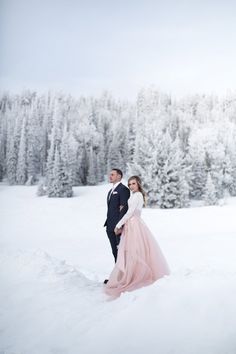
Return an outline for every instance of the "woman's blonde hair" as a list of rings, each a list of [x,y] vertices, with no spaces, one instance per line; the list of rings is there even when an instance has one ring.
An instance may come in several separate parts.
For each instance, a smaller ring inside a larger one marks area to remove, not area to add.
[[[141,180],[139,176],[133,175],[135,176],[131,176],[128,180],[128,187],[131,180],[135,180],[136,181],[138,186],[138,190],[141,192],[143,196],[144,204],[146,207],[146,194],[142,186],[142,184]]]

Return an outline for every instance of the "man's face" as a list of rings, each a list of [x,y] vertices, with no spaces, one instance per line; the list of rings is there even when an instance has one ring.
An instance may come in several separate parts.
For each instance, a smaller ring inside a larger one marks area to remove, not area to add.
[[[121,180],[121,176],[116,172],[118,171],[112,170],[109,175],[109,182],[114,184],[115,183],[119,182]]]

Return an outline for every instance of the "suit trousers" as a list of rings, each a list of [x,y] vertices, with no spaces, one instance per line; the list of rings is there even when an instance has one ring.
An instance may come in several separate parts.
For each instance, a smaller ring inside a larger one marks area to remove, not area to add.
[[[112,251],[115,261],[116,263],[117,257],[118,249],[117,245],[118,246],[120,242],[120,235],[117,236],[114,232],[115,231],[113,231],[106,229],[107,235],[109,239],[111,245]]]

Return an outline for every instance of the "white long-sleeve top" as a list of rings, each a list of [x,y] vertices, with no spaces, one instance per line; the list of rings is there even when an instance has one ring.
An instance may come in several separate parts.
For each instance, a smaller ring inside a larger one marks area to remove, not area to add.
[[[124,216],[122,218],[117,224],[116,226],[117,228],[121,228],[125,223],[127,220],[133,216],[135,211],[138,210],[140,213],[141,211],[143,206],[144,200],[143,202],[143,197],[142,193],[138,191],[139,192],[136,192],[132,193],[128,201],[128,210]]]

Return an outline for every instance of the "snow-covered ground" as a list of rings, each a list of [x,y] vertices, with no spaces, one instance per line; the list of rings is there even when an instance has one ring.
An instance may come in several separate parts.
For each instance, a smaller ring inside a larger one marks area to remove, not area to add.
[[[36,196],[36,187],[8,186],[4,183],[0,183],[0,330],[0,354],[91,354],[95,353],[108,354],[236,354],[236,348],[236,199],[228,199],[226,205],[213,207],[197,207],[189,209],[171,210],[145,209],[142,216],[156,237],[171,267],[172,274],[147,287],[134,292],[126,293],[114,301],[108,301],[102,290],[102,283],[114,266],[109,244],[103,225],[106,213],[106,194],[110,185],[74,188],[75,197],[70,199],[52,199]]]

